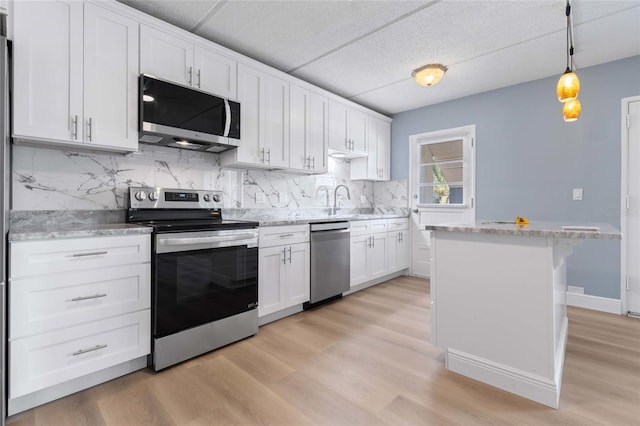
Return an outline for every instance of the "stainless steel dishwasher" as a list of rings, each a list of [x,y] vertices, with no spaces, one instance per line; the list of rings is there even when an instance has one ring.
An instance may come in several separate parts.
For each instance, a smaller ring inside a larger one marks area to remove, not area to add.
[[[350,287],[350,231],[348,222],[343,222],[311,223],[310,228],[311,275],[310,280],[310,301],[304,305],[305,309],[342,297],[342,293],[348,291]]]

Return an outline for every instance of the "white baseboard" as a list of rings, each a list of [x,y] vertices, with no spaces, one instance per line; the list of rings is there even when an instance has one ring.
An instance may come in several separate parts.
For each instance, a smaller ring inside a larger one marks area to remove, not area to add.
[[[616,314],[622,314],[622,305],[621,300],[590,295],[570,292],[566,292],[566,303],[568,306],[572,306],[594,310]]]

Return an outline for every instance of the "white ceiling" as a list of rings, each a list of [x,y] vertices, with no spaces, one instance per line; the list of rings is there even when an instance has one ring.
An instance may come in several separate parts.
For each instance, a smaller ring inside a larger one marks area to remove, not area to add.
[[[565,0],[466,0],[414,1],[396,0],[354,1],[300,0],[283,1],[193,0],[118,0],[137,9],[385,114],[391,114],[562,73],[566,66],[565,40],[566,36]],[[578,69],[640,54],[640,0],[572,0],[575,43],[574,64]],[[441,63],[450,68],[442,81],[434,87],[420,87],[410,78],[411,71],[427,63]]]

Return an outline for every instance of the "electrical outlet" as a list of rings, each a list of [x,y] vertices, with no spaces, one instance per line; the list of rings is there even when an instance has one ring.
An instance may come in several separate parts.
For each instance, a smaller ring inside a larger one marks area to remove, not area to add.
[[[266,201],[265,194],[261,192],[257,192],[255,195],[255,200],[256,204],[264,204]]]
[[[583,199],[583,189],[581,188],[573,188],[573,200],[578,200],[578,201]]]

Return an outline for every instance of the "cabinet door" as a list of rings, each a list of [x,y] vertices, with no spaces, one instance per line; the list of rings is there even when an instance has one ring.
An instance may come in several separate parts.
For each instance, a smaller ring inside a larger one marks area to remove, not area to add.
[[[396,232],[392,232],[388,233],[387,240],[387,272],[391,273],[396,271],[400,269],[399,262],[399,247],[401,242],[400,231]]]
[[[379,170],[377,150],[378,142],[378,119],[371,117],[369,117],[367,121],[367,128],[366,137],[368,150],[366,179],[377,180],[380,174]]]
[[[54,1],[40,2],[18,1],[13,3],[14,41],[13,47],[14,59],[13,131],[15,136],[21,136],[68,141],[79,141],[83,140],[82,129],[82,105],[83,3],[74,1]]]
[[[398,269],[402,269],[409,268],[410,264],[410,239],[408,230],[404,230],[400,232],[400,237],[401,239],[398,245],[397,255],[397,259]]]
[[[358,235],[360,236],[351,237],[350,242],[350,286],[352,287],[368,280],[368,256],[370,241],[370,235]]]
[[[264,92],[262,108],[261,110],[263,119],[260,126],[264,129],[264,146],[268,164],[274,167],[289,168],[289,82],[264,74],[262,76]]]
[[[89,3],[85,4],[84,46],[84,140],[89,143],[119,147],[136,151],[138,144],[138,124],[137,119],[138,89],[138,22]]]
[[[194,86],[203,90],[225,98],[237,99],[237,62],[231,59],[212,51],[201,48],[196,46],[194,50]]]
[[[310,249],[308,243],[303,243],[286,246],[287,266],[287,273],[285,289],[286,289],[286,305],[287,307],[301,304],[310,300]]]
[[[238,98],[241,105],[241,112],[242,116],[241,125],[241,141],[239,146],[236,150],[237,160],[239,162],[261,164],[264,160],[261,148],[262,138],[260,123],[261,113],[261,75],[255,71],[248,67],[238,64]]]
[[[353,152],[357,154],[367,155],[366,135],[367,117],[365,113],[358,110],[349,109],[348,120],[349,138],[352,140]]]
[[[377,152],[376,150],[377,158],[377,166],[380,170],[380,174],[377,180],[386,181],[390,181],[390,145],[391,123],[383,120],[377,120]]]
[[[386,233],[382,234],[372,234],[372,245],[369,250],[369,279],[373,279],[385,275],[387,272],[387,248],[388,242]]]
[[[311,168],[313,172],[320,173],[324,173],[328,170],[327,157],[328,133],[328,99],[315,93],[310,92],[307,101],[308,106],[307,109],[308,113],[307,118],[307,151],[311,161]]]
[[[140,35],[140,72],[152,75],[159,78],[164,79],[185,85],[191,85],[193,80],[193,45],[189,42],[153,28],[141,24]]]
[[[289,153],[290,161],[290,169],[302,171],[308,171],[310,166],[309,154],[307,154],[308,135],[307,126],[308,104],[309,92],[297,86],[291,84],[290,95],[290,149]]]
[[[284,283],[285,283],[285,269],[284,264],[285,256],[284,252],[285,248],[283,245],[278,247],[262,248],[259,249],[259,299],[258,312],[260,317],[280,310],[286,307]]]
[[[347,128],[348,124],[348,108],[340,103],[333,101],[329,101],[329,148],[341,152],[345,152],[350,150]]]

